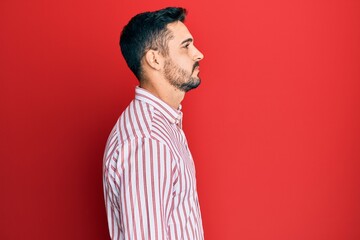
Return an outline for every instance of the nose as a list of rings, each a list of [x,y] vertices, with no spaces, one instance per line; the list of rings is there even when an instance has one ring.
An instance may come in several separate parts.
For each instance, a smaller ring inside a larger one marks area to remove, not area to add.
[[[194,59],[195,61],[199,61],[203,59],[204,57],[204,56],[194,45],[195,50]]]

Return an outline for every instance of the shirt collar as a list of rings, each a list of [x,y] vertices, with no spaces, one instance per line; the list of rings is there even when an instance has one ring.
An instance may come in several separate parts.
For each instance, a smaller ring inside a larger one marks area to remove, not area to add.
[[[180,104],[178,109],[177,110],[173,108],[163,101],[155,96],[153,94],[146,90],[137,86],[135,89],[135,99],[145,102],[151,105],[159,111],[160,111],[170,123],[178,125],[181,129],[182,125],[182,117],[183,115],[181,111],[182,106]]]

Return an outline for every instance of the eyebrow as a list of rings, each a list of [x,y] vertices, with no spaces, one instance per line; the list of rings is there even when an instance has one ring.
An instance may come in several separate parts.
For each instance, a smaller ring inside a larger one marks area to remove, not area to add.
[[[183,41],[182,41],[180,45],[184,45],[182,44],[189,42],[193,42],[193,39],[191,38],[189,38],[187,39]]]

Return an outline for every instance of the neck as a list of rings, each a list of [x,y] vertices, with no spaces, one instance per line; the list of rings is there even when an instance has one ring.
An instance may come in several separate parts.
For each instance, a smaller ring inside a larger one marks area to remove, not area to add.
[[[159,84],[153,84],[153,81],[143,81],[140,83],[140,87],[148,91],[175,109],[178,109],[180,104],[184,98],[185,94],[186,93],[182,91],[173,86],[166,82],[165,83],[163,82]]]

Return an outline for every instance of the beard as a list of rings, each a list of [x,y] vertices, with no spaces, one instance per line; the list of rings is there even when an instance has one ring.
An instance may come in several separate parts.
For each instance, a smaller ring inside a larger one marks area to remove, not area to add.
[[[186,70],[181,68],[174,63],[174,62],[169,58],[165,60],[164,67],[164,75],[171,85],[184,92],[187,92],[198,87],[200,85],[201,81],[199,77],[193,77],[192,75],[195,70],[196,67],[200,65],[199,64],[198,62],[195,63],[191,72],[186,71]]]

